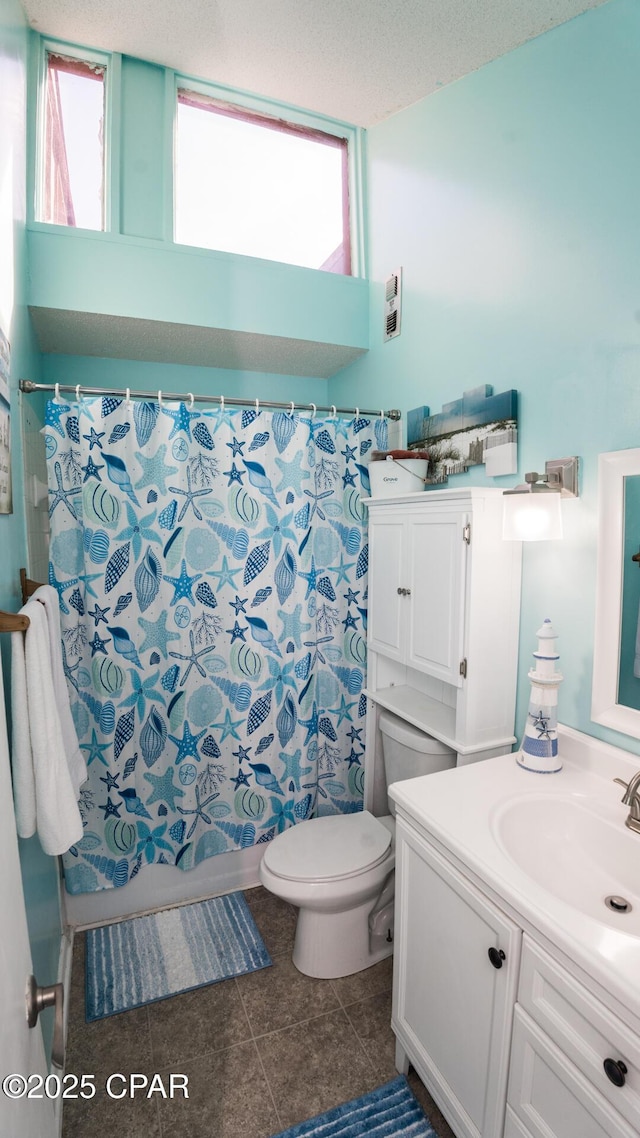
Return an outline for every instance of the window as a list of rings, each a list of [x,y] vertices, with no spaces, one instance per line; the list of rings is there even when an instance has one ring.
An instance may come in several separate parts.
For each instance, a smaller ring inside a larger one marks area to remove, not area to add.
[[[175,240],[179,243],[237,253],[345,274],[351,274],[348,179],[348,146],[345,138],[222,103],[192,90],[178,89],[175,177]]]
[[[44,127],[44,149],[42,167],[41,221],[98,230],[104,229],[104,144],[105,66],[47,51]]]

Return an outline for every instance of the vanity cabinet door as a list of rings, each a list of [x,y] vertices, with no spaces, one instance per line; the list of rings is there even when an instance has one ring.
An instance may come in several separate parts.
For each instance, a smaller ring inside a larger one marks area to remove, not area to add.
[[[368,601],[369,621],[368,632],[370,648],[396,660],[402,660],[404,655],[405,625],[410,597],[406,590],[410,588],[406,562],[407,524],[404,518],[386,512],[378,514],[370,523],[369,534],[369,590]]]
[[[508,1111],[505,1136],[525,1134],[531,1138],[637,1138],[638,1130],[624,1119],[577,1069],[567,1057],[518,1005],[515,1010],[511,1066],[508,1093]]]
[[[518,995],[518,1003],[606,1100],[638,1130],[640,1130],[640,1037],[629,1029],[571,974],[530,938],[524,935]],[[605,1064],[613,1068],[614,1082],[606,1075]],[[622,1063],[625,1078],[619,1079],[616,1069]]]
[[[396,895],[393,1016],[392,1025],[401,1049],[413,1064],[459,1138],[500,1138],[503,1127],[512,1015],[518,973],[521,930],[400,818],[397,828]]]

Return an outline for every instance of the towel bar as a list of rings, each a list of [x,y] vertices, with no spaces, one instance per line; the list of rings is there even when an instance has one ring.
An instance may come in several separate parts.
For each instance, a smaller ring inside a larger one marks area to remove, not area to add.
[[[26,631],[29,626],[29,617],[23,614],[14,614],[0,609],[0,632]]]
[[[21,593],[23,605],[27,602],[28,598],[40,587],[40,583],[27,577],[26,570],[21,567],[20,572]]]

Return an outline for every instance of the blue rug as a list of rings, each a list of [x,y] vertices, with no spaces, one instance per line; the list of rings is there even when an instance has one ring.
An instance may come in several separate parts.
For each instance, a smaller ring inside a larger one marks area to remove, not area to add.
[[[86,1018],[89,1022],[166,998],[173,995],[266,967],[272,963],[242,893],[235,893],[90,930],[86,935]]]
[[[436,1134],[411,1091],[404,1075],[399,1077],[368,1094],[297,1125],[281,1133],[277,1138],[376,1138],[436,1138]]]

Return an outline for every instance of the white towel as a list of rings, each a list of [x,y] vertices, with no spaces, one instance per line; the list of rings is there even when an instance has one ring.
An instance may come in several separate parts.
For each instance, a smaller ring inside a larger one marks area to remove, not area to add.
[[[34,592],[32,599],[40,602],[44,607],[47,619],[50,649],[51,667],[54,690],[67,761],[76,797],[80,787],[87,779],[87,771],[86,762],[79,746],[78,739],[72,716],[63,663],[59,600],[55,589],[48,585],[42,585]]]
[[[35,784],[28,715],[25,648],[25,635],[21,632],[12,632],[11,637],[12,658],[11,664],[12,754],[12,769],[13,791],[17,832],[20,837],[27,838],[32,836],[36,829],[36,811]]]
[[[25,634],[12,634],[12,705],[13,737],[12,758],[17,829],[20,837],[29,837],[37,830],[44,852],[51,855],[61,854],[82,837],[83,828],[59,715],[51,665],[51,649],[47,617],[44,606],[32,598],[21,611],[29,617],[29,626]]]

